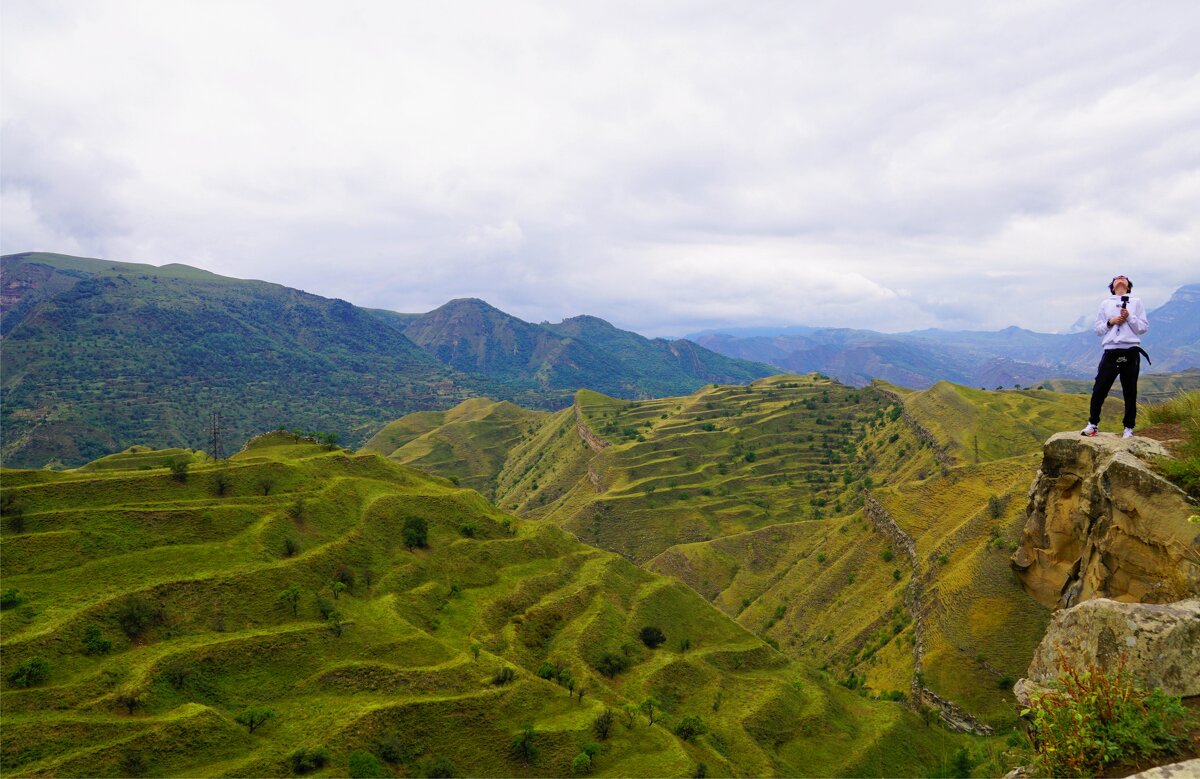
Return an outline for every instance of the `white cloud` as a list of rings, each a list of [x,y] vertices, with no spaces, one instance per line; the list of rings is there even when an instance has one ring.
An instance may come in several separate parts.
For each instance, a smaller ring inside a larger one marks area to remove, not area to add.
[[[1026,3],[921,5],[761,4],[756,5],[638,4],[299,2],[5,2],[2,10],[2,251],[41,249],[152,263],[190,262],[223,274],[270,279],[365,305],[415,311],[471,294],[533,321],[588,312],[654,335],[712,326],[797,323],[901,329],[930,326],[1060,328],[1073,321],[1114,271],[1128,272],[1152,306],[1197,275],[1200,187],[1200,9],[1190,2],[1143,4]]]

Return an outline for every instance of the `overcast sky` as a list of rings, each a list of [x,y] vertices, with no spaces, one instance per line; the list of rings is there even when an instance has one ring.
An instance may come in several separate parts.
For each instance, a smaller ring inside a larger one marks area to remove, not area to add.
[[[811,3],[225,2],[1,1],[2,252],[41,250],[156,264],[183,262],[227,275],[270,280],[366,306],[425,312],[454,297],[475,296],[532,322],[588,313],[652,336],[716,327],[788,324],[852,326],[894,331],[924,327],[1065,329],[1082,314],[1091,315],[1111,275],[1125,272],[1151,308],[1200,275],[1200,8],[1197,2]]]

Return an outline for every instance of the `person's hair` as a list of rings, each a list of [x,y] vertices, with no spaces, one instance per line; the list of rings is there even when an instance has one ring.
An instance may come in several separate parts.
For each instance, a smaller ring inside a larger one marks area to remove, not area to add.
[[[1128,286],[1127,292],[1132,292],[1133,286],[1133,282],[1127,278],[1129,277],[1119,276],[1114,276],[1109,285],[1108,286],[1110,294],[1116,294],[1114,289],[1116,278],[1124,278]]]

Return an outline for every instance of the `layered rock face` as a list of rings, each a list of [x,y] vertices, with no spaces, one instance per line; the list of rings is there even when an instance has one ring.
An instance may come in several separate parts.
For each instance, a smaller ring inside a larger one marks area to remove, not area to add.
[[[1188,521],[1195,512],[1182,491],[1152,471],[1146,460],[1167,454],[1157,442],[1143,438],[1122,439],[1111,435],[1084,437],[1074,432],[1056,434],[1045,443],[1043,462],[1029,494],[1028,519],[1012,563],[1023,586],[1044,606],[1061,609],[1094,598],[1108,598],[1123,602],[1168,603],[1200,594],[1200,526]]]

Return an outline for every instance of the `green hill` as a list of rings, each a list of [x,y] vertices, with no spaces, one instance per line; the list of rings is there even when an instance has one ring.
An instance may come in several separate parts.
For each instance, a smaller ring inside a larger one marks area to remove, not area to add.
[[[710,775],[931,775],[965,739],[928,728],[906,707],[855,695],[810,666],[779,654],[689,589],[575,540],[551,524],[514,519],[469,490],[370,454],[355,455],[278,432],[258,439],[226,463],[175,451],[175,468],[160,450],[134,449],[70,472],[4,471],[2,656],[4,732],[0,763],[6,776],[198,775],[344,775],[351,760],[379,760],[383,775],[430,775],[447,766],[464,776],[566,776],[587,743],[599,744],[588,771],[599,776],[691,776],[702,763]],[[666,641],[653,650],[637,638],[646,625],[660,628]],[[624,708],[655,697],[655,721]],[[594,724],[607,708],[615,715],[604,738]],[[275,715],[259,724],[252,715],[264,708]]]

